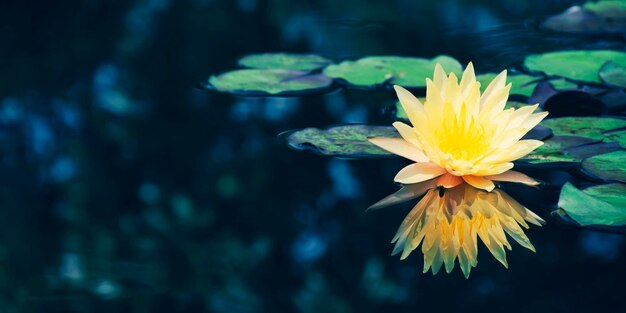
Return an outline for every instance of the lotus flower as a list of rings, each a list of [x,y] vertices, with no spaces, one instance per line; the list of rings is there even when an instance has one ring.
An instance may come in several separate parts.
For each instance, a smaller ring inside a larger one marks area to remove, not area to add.
[[[535,126],[546,116],[548,112],[534,113],[539,104],[513,109],[504,109],[507,101],[511,84],[505,85],[506,71],[501,72],[489,85],[481,95],[480,84],[476,79],[472,63],[469,63],[459,83],[454,73],[447,76],[441,66],[437,63],[434,73],[434,80],[426,79],[427,87],[426,100],[423,104],[409,92],[400,86],[394,86],[399,99],[413,126],[398,122],[393,124],[403,138],[376,137],[368,139],[374,144],[388,151],[416,162],[405,167],[396,174],[395,181],[404,184],[413,184],[437,178],[437,185],[447,188],[455,187],[464,181],[477,188],[492,191],[495,186],[493,181],[505,181],[536,185],[536,181],[520,172],[512,171],[513,161],[524,156],[544,143],[538,140],[520,140],[524,135]]]
[[[522,140],[523,136],[546,116],[547,112],[533,113],[538,105],[527,106],[519,109],[505,109],[511,84],[505,85],[506,70],[499,74],[489,85],[481,96],[480,83],[476,81],[472,63],[468,64],[459,84],[454,72],[447,76],[439,64],[435,66],[434,80],[427,79],[427,92],[424,104],[401,86],[394,87],[413,127],[398,121],[393,124],[403,138],[374,137],[368,140],[386,150],[415,162],[400,170],[394,180],[404,185],[399,191],[374,204],[370,209],[377,209],[425,195],[404,220],[392,242],[396,242],[393,254],[401,253],[402,260],[421,244],[424,257],[424,273],[431,269],[435,275],[444,263],[447,273],[451,272],[457,258],[465,277],[469,276],[471,268],[477,265],[477,238],[481,239],[498,261],[507,267],[504,247],[511,249],[505,233],[524,247],[535,250],[520,226],[528,228],[527,222],[540,226],[544,222],[541,218],[495,187],[494,181],[518,182],[529,185],[538,185],[535,180],[522,173],[513,170],[513,161],[526,155],[544,143],[537,140]]]

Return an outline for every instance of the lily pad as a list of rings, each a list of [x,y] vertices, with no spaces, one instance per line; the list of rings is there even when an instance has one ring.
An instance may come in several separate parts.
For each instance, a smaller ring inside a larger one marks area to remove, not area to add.
[[[205,87],[224,92],[247,96],[265,96],[269,95],[282,96],[296,96],[315,93],[322,93],[328,91],[332,85],[332,79],[320,74],[311,74],[304,71],[277,69],[244,69],[224,73],[218,76],[212,76]]]
[[[605,136],[605,141],[612,142],[617,142],[621,147],[626,149],[626,130],[623,130],[614,132],[606,133]]]
[[[608,19],[617,20],[621,20],[626,19],[626,1],[622,1],[616,0],[608,1],[604,1],[592,2],[586,2],[583,7],[588,10],[604,18]]]
[[[603,65],[599,72],[600,77],[606,84],[623,88],[626,88],[626,66],[620,65],[613,62],[608,62]]]
[[[590,138],[575,136],[554,136],[544,141],[543,145],[534,150],[526,156],[517,161],[521,161],[536,165],[550,163],[578,163],[582,160],[574,156],[566,154],[565,150],[569,148],[585,145],[596,142],[596,140]]]
[[[606,180],[614,180],[622,182],[626,182],[626,151],[621,150],[619,151],[598,155],[585,159],[582,163],[583,169],[597,177]]]
[[[626,52],[607,50],[574,50],[572,51],[561,51],[527,56],[524,62],[525,67],[531,71],[542,72],[548,75],[558,76],[573,80],[594,83],[603,83],[598,73],[603,65],[607,62],[611,61],[621,66],[626,66]]]
[[[377,56],[367,57],[354,61],[346,61],[336,65],[331,65],[324,69],[324,74],[330,77],[343,80],[353,86],[363,88],[371,88],[388,82],[394,84],[403,86],[409,88],[414,88],[425,87],[425,78],[432,76],[436,64],[440,63],[447,72],[453,72],[458,75],[462,75],[462,66],[456,59],[443,55],[432,59],[392,56]]]
[[[581,191],[568,182],[563,187],[561,191],[558,206],[566,212],[566,214],[582,226],[593,225],[600,225],[615,226],[626,225],[626,184],[612,184],[596,186],[585,189]]]
[[[528,97],[531,96],[538,80],[541,80],[541,77],[520,74],[517,75],[507,75],[507,85],[509,82],[513,84],[512,85],[510,92],[511,95],[520,95]],[[495,73],[487,73],[476,76],[477,81],[481,83],[481,91],[484,91],[488,84],[498,75]]]
[[[323,155],[351,158],[376,158],[394,156],[394,155],[370,143],[367,138],[376,136],[393,137],[400,137],[397,132],[392,126],[378,126],[354,124],[352,125],[341,125],[330,127],[325,129],[309,128],[285,132],[280,135],[290,147],[299,150],[308,150]]]
[[[562,78],[558,79],[554,79],[546,81],[553,87],[553,88],[557,90],[561,90],[574,89],[578,87],[579,86],[575,83]]]
[[[555,135],[572,136],[582,136],[600,140],[606,138],[604,133],[626,127],[626,120],[617,118],[595,117],[562,117],[558,118],[547,119],[541,122],[541,125],[551,128]]]
[[[331,61],[318,55],[310,54],[273,53],[265,53],[261,54],[256,54],[245,56],[238,61],[239,65],[244,67],[260,69],[283,69],[309,71],[319,69],[327,66],[332,63]]]

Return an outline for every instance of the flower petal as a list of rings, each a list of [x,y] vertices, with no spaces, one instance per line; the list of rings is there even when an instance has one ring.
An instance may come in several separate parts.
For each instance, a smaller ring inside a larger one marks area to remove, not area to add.
[[[436,184],[437,186],[441,186],[445,188],[452,188],[457,186],[463,182],[463,179],[459,176],[454,175],[449,173],[445,173],[437,179]]]
[[[385,150],[408,159],[417,162],[427,162],[428,159],[421,150],[407,141],[401,138],[375,137],[371,137],[373,138],[368,138],[368,141],[381,148]]]
[[[391,125],[393,125],[395,129],[399,132],[403,139],[404,139],[413,145],[421,149],[421,144],[417,133],[414,128],[404,123],[400,122],[395,122]],[[425,161],[419,161],[421,162],[425,162],[429,160],[423,160]]]
[[[500,174],[485,176],[485,178],[496,181],[500,181],[513,182],[522,183],[527,185],[536,186],[540,183],[528,176],[522,173],[510,170]]]
[[[394,179],[397,182],[405,184],[410,184],[417,183],[431,179],[439,176],[447,172],[445,169],[433,163],[426,162],[417,163],[411,164],[405,167],[398,172]]]
[[[482,176],[466,175],[461,177],[469,184],[470,185],[476,188],[481,189],[488,191],[492,191],[495,187],[494,183],[490,180]]]
[[[421,102],[410,92],[404,88],[398,85],[394,85],[394,89],[401,104],[409,119],[413,125],[419,124],[419,120],[418,115],[423,113],[424,108]]]

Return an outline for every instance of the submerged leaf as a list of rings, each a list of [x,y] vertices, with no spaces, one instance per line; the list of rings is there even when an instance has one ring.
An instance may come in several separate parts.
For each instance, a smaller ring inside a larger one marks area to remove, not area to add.
[[[332,63],[331,61],[318,55],[310,54],[275,53],[264,53],[260,54],[256,54],[245,56],[238,61],[239,65],[244,67],[260,69],[283,69],[296,70],[311,71],[325,67]]]
[[[310,128],[285,132],[279,136],[284,138],[287,144],[291,147],[297,150],[309,150],[324,155],[352,158],[371,158],[396,156],[374,145],[367,140],[370,137],[382,136],[383,137],[400,137],[394,127],[386,126],[356,125],[340,125],[324,129]]]
[[[212,76],[209,80],[209,84],[205,87],[224,92],[247,96],[265,96],[269,95],[292,96],[316,93],[320,93],[328,91],[332,85],[332,79],[320,74],[312,74],[302,71],[279,69],[244,69],[224,73],[218,76]]]
[[[406,87],[425,87],[425,78],[430,77],[434,71],[435,64],[440,63],[447,72],[454,72],[459,75],[462,73],[462,66],[456,59],[443,55],[432,59],[392,56],[375,56],[367,57],[354,61],[346,61],[336,65],[329,66],[324,70],[324,74],[330,77],[341,79],[356,87],[369,88],[388,82]]]
[[[568,182],[562,188],[559,199],[558,207],[562,209],[575,221],[582,226],[593,225],[602,225],[615,226],[626,225],[626,184],[610,184],[591,187],[581,191]]]
[[[585,159],[582,164],[583,169],[584,169],[595,176],[605,180],[615,180],[623,182],[626,182],[626,151],[622,150],[598,155]]]
[[[595,83],[603,83],[598,73],[603,65],[607,62],[611,61],[621,66],[626,66],[626,52],[607,50],[574,50],[572,51],[560,51],[527,56],[524,62],[525,67],[531,71],[538,72],[542,72],[548,75],[558,76],[574,80]]]

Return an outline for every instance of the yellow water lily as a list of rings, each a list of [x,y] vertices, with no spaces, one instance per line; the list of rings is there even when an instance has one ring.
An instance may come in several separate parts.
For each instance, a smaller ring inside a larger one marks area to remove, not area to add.
[[[505,233],[523,246],[534,251],[533,247],[520,226],[528,228],[527,222],[541,226],[544,220],[495,187],[494,181],[517,182],[536,186],[538,182],[524,174],[513,170],[513,161],[526,155],[544,143],[538,140],[522,139],[524,135],[539,123],[548,112],[533,113],[539,105],[526,106],[518,109],[505,109],[511,84],[506,85],[506,71],[501,72],[487,87],[482,94],[474,73],[473,64],[469,63],[459,83],[454,73],[447,75],[439,64],[436,65],[433,80],[426,78],[427,88],[424,104],[401,86],[394,86],[399,99],[412,125],[399,122],[393,124],[402,138],[370,137],[369,141],[386,150],[415,162],[400,170],[394,180],[402,184],[402,189],[371,206],[370,209],[377,209],[425,195],[404,220],[392,242],[396,242],[394,254],[402,252],[401,259],[405,258],[421,244],[424,257],[424,273],[430,269],[436,274],[444,263],[447,273],[452,270],[457,259],[466,278],[477,263],[477,238],[481,239],[491,252],[503,265],[507,266],[504,247],[511,249]]]
[[[472,63],[469,63],[459,83],[455,73],[447,75],[438,63],[435,68],[433,80],[426,78],[427,88],[426,99],[423,104],[407,90],[399,86],[394,87],[403,108],[407,114],[412,126],[397,121],[393,125],[403,138],[376,137],[368,139],[374,144],[388,151],[416,162],[405,167],[396,174],[395,181],[404,184],[413,184],[436,178],[438,186],[449,188],[459,185],[464,181],[475,187],[489,191],[495,188],[493,181],[519,182],[530,185],[537,185],[536,181],[520,172],[512,171],[513,161],[524,156],[542,144],[539,140],[521,140],[524,135],[535,126],[546,116],[548,112],[532,113],[537,109],[538,104],[515,109],[505,109],[511,84],[506,85],[506,70],[501,72],[487,87],[483,93],[480,92],[480,84],[476,79]]]

